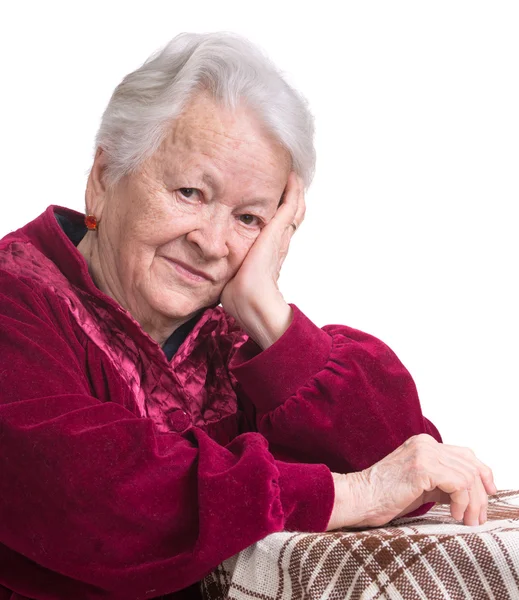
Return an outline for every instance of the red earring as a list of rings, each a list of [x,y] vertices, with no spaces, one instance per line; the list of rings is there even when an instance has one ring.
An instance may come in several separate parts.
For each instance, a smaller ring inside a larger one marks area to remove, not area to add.
[[[86,215],[85,218],[85,224],[88,230],[95,231],[96,231],[98,227],[98,223],[97,218],[93,215]]]

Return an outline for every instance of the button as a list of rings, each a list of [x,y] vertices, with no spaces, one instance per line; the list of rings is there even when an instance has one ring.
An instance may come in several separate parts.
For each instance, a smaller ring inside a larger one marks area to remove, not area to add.
[[[191,425],[191,420],[188,414],[183,410],[179,409],[174,411],[169,414],[168,419],[170,427],[173,431],[180,432],[184,430]]]

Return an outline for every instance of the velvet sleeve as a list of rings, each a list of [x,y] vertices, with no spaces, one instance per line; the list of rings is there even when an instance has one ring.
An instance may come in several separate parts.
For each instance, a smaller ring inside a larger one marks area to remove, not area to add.
[[[83,365],[85,358],[73,350],[64,326],[65,316],[51,300],[0,270],[0,584],[29,597],[122,599],[155,597],[188,587],[229,557],[272,532],[287,529],[324,531],[333,506],[333,482],[327,466],[292,464],[274,459],[263,436],[255,432],[240,435],[224,448],[198,429],[192,428],[182,435],[158,432],[151,420],[136,416],[124,406],[123,390],[112,389],[113,401],[103,403],[95,397]]]
[[[410,374],[397,357],[384,343],[370,335],[343,325],[329,325],[320,330],[296,306],[292,305],[293,321],[280,339],[263,352],[251,339],[239,349],[230,362],[230,370],[236,378],[243,405],[252,404],[256,429],[267,438],[274,455],[285,460],[304,462],[322,462],[336,472],[345,473],[362,470],[380,460],[413,435],[426,432],[441,441],[437,428],[423,416],[415,384]]]

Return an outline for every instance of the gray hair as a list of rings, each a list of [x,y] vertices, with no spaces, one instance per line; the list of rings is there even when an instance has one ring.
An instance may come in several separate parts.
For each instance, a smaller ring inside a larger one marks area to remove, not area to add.
[[[308,188],[313,177],[315,165],[315,152],[313,144],[314,124],[305,99],[285,81],[278,69],[260,50],[247,40],[237,35],[222,32],[204,34],[184,33],[175,37],[161,50],[150,56],[142,66],[125,77],[115,90],[104,113],[96,139],[96,147],[101,147],[107,154],[106,178],[108,186],[113,186],[125,175],[133,171],[160,146],[172,121],[178,117],[192,96],[203,88],[224,106],[233,109],[242,100],[255,112],[267,129],[290,154],[293,168]]]

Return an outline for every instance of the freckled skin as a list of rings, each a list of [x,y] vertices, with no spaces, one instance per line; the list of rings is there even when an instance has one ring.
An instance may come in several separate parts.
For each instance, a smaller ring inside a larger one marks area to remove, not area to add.
[[[225,110],[205,94],[196,96],[175,123],[159,148],[136,172],[122,179],[112,192],[104,187],[102,174],[107,156],[99,149],[87,185],[86,198],[87,210],[99,219],[98,233],[88,233],[78,247],[86,259],[95,282],[106,293],[126,308],[155,340],[162,344],[175,329],[203,308],[218,303],[224,285],[235,275],[262,228],[274,215],[286,185],[290,167],[289,155],[263,127],[252,111],[243,105],[232,112]],[[166,257],[178,260],[209,275],[212,279],[190,284],[180,275]],[[180,188],[194,188],[193,193],[183,194]],[[259,199],[265,201],[262,205],[250,203]],[[203,177],[205,172],[212,180]]]

